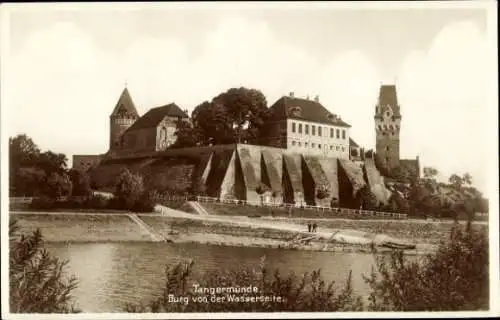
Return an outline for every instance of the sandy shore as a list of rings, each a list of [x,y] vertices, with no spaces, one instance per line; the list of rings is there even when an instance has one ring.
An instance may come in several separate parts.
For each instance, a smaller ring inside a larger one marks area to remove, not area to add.
[[[205,219],[185,213],[177,215],[149,214],[136,215],[145,225],[139,224],[126,214],[116,213],[71,213],[57,212],[53,213],[41,212],[11,212],[11,216],[17,219],[22,232],[30,232],[40,227],[46,241],[51,242],[115,242],[138,241],[171,241],[175,243],[185,243],[192,242],[204,244],[249,247],[279,248],[289,250],[307,250],[337,252],[349,252],[372,253],[373,246],[361,243],[355,244],[336,241],[331,236],[332,230],[325,230],[307,244],[290,243],[295,237],[311,235],[304,231],[302,225],[291,224],[280,221],[268,221],[244,218],[227,220],[228,216],[221,218],[215,216]],[[417,248],[413,250],[407,250],[408,254],[425,254],[435,251],[437,245],[430,243],[425,243],[425,239],[413,239],[417,244]],[[344,235],[360,233],[354,230],[344,230]],[[377,252],[390,251],[390,249],[377,247]]]

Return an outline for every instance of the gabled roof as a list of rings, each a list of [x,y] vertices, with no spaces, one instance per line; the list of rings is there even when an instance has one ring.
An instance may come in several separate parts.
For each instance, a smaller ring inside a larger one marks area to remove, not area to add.
[[[352,127],[330,112],[322,105],[317,101],[316,101],[288,96],[284,96],[279,99],[270,107],[271,117],[272,120],[294,119],[344,127]]]
[[[349,146],[352,147],[359,148],[359,145],[351,138],[349,138]]]
[[[139,117],[137,111],[127,88],[125,88],[122,93],[112,112],[111,116],[124,115],[135,116]]]
[[[150,109],[150,110],[136,121],[127,131],[131,131],[139,129],[155,127],[167,116],[186,118],[189,116],[179,108],[175,103],[172,103],[167,105]]]
[[[388,105],[392,108],[394,116],[400,117],[400,107],[398,103],[396,87],[395,85],[381,85],[379,92],[378,102],[378,106],[380,107],[379,111],[375,117],[380,117],[386,110]]]

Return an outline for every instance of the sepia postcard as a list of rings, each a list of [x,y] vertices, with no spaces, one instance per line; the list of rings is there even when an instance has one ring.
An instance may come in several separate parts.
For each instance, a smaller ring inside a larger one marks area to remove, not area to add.
[[[500,315],[498,172],[498,88],[497,5],[495,1],[425,1],[347,2],[267,2],[5,3],[0,5],[1,213],[2,319],[322,318],[491,317]]]

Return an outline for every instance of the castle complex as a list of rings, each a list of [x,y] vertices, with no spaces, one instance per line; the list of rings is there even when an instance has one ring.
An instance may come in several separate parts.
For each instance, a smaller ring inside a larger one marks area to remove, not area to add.
[[[175,132],[180,121],[190,121],[187,113],[174,103],[153,108],[140,117],[127,88],[123,91],[110,116],[110,147],[105,155],[73,155],[73,168],[90,172],[92,181],[99,187],[112,187],[117,175],[125,168],[142,173],[150,186],[161,191],[203,194],[219,198],[230,197],[243,200],[251,200],[259,197],[256,192],[259,186],[266,185],[268,190],[267,199],[274,202],[305,203],[312,205],[336,203],[347,205],[364,185],[368,185],[379,201],[386,204],[391,199],[391,192],[384,186],[384,178],[378,171],[374,162],[387,173],[403,166],[411,168],[419,176],[419,160],[401,160],[399,155],[401,117],[395,85],[381,85],[375,111],[376,145],[375,159],[356,144],[349,134],[351,126],[321,104],[317,96],[314,100],[295,97],[292,93],[277,100],[270,108],[270,118],[260,131],[265,138],[261,145],[237,144],[173,149],[169,148],[176,140]],[[326,189],[327,197],[317,195],[318,188]]]

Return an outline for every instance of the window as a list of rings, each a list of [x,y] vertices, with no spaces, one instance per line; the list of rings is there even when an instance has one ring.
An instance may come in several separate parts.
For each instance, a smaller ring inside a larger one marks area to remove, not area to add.
[[[333,138],[334,136],[334,132],[333,128],[330,128],[330,138]]]
[[[338,129],[336,129],[336,138],[339,139],[340,137],[340,130]]]
[[[300,147],[301,146],[301,142],[298,142],[298,146]]]
[[[388,110],[386,113],[387,118],[388,117],[390,116],[390,112]]]
[[[340,149],[340,147],[338,146],[336,146],[336,151],[339,151]]]
[[[292,146],[295,146],[296,144],[296,142],[294,141],[292,141]]]
[[[292,132],[295,133],[296,131],[296,123],[294,122],[292,122]]]
[[[305,131],[305,134],[309,134],[309,125],[307,124],[305,124],[305,129],[304,127]]]
[[[318,126],[318,136],[322,136],[322,127],[320,126]]]
[[[315,147],[315,143],[312,143],[311,146],[313,149]]]
[[[330,150],[333,150],[333,146],[331,144],[330,146]]]
[[[346,130],[342,130],[342,139],[344,139],[345,141],[346,137]]]
[[[321,149],[321,144],[318,144],[318,148]]]
[[[312,135],[315,135],[315,133],[316,129],[315,131],[316,128],[313,124],[311,127]]]
[[[304,146],[307,147],[308,147],[308,142],[305,142]]]
[[[386,151],[389,151],[389,146],[386,146]]]
[[[302,125],[303,124],[299,123],[298,128],[298,133],[301,134],[302,134]]]
[[[344,152],[345,151],[345,147],[342,147],[342,152]]]

